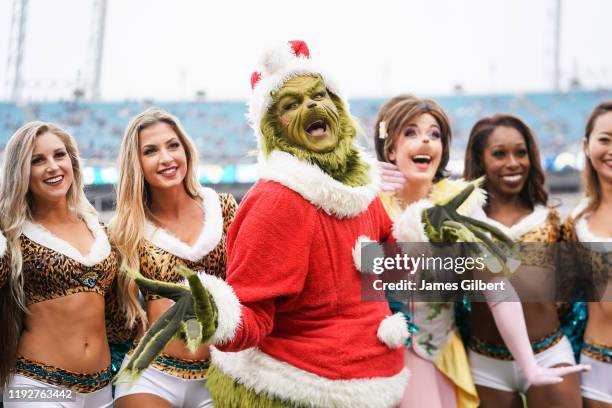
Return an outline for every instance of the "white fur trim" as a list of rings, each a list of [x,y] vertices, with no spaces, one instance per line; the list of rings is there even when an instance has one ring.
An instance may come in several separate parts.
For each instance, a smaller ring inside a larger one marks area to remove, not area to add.
[[[405,342],[409,337],[410,335],[405,317],[400,311],[390,316],[385,317],[378,327],[377,336],[380,341],[392,349],[396,349],[404,346]]]
[[[262,55],[259,65],[261,75],[271,75],[280,70],[294,59],[304,57],[297,57],[294,52],[290,43],[288,42],[283,42],[278,45],[270,49]]]
[[[590,199],[587,197],[583,197],[576,206],[571,213],[571,217],[575,219],[578,215],[581,212],[589,205]]]
[[[532,213],[518,221],[517,223],[509,227],[495,220],[490,218],[485,215],[483,221],[499,229],[513,240],[516,240],[530,231],[545,223],[551,210],[547,207],[542,205],[536,205]]]
[[[204,273],[199,273],[198,276],[203,285],[208,291],[213,298],[218,311],[218,326],[211,340],[212,344],[221,344],[233,338],[240,323],[241,319],[241,305],[232,287],[220,278]]]
[[[369,161],[371,183],[364,186],[352,187],[344,184],[334,179],[316,166],[299,160],[291,154],[279,151],[273,151],[267,159],[261,158],[258,169],[260,178],[275,181],[296,192],[317,207],[323,209],[327,214],[342,218],[354,217],[365,211],[377,195],[379,180],[378,171],[375,165]],[[363,160],[367,160],[362,151]]]
[[[433,202],[427,199],[422,199],[406,207],[406,208],[393,224],[392,229],[393,235],[398,242],[429,242],[422,220],[422,215],[423,211],[434,206]]]
[[[428,198],[437,205],[444,205],[449,202],[466,187],[471,184],[475,185],[475,189],[470,194],[464,202],[457,208],[457,212],[462,215],[470,215],[479,208],[481,208],[485,205],[487,198],[487,192],[479,186],[481,183],[481,179],[468,182],[463,179],[452,179],[445,178],[433,185],[432,190]]]
[[[464,203],[457,208],[457,212],[462,215],[467,216],[483,208],[487,201],[487,194],[485,190],[477,186],[474,191],[470,194]]]
[[[55,235],[41,225],[28,220],[25,221],[22,227],[22,233],[31,240],[39,244],[62,254],[86,266],[92,266],[101,262],[110,255],[111,249],[107,236],[103,227],[99,222],[98,218],[92,214],[84,213],[80,215],[91,232],[94,238],[94,242],[90,249],[88,254],[84,256],[71,244]]]
[[[598,252],[607,252],[612,251],[612,245],[608,244],[612,242],[612,237],[603,237],[593,234],[588,225],[587,216],[583,216],[576,220],[575,221],[575,228],[577,237],[580,242],[586,243],[590,242],[595,244],[589,245],[589,248]],[[584,197],[575,208],[572,212],[571,217],[575,219],[577,215],[581,212],[588,206],[590,201],[588,197]]]
[[[362,254],[362,248],[363,244],[367,244],[366,246],[368,255],[374,253],[372,258],[379,257],[384,257],[384,250],[382,245],[376,241],[366,236],[362,235],[358,237],[352,250],[353,261],[355,266],[358,271],[362,273],[367,274],[373,273],[372,268],[368,269],[363,269],[361,264]],[[370,248],[375,245],[374,249]]]
[[[590,249],[597,252],[608,252],[612,251],[612,237],[603,237],[595,235],[590,229],[588,225],[588,216],[583,215],[578,219],[576,220],[577,215],[585,209],[589,205],[590,201],[588,197],[581,198],[581,200],[572,212],[571,217],[575,219],[575,228],[577,239]]]
[[[213,363],[224,373],[243,385],[257,393],[263,393],[309,407],[366,408],[393,408],[401,401],[410,372],[405,368],[396,375],[389,377],[363,378],[347,380],[332,380],[301,369],[274,358],[256,348],[251,348],[237,352],[222,352],[211,346],[211,355]]]
[[[267,51],[263,55],[259,70],[261,74],[261,78],[255,86],[248,104],[249,110],[247,116],[249,123],[259,136],[259,125],[263,117],[272,103],[272,94],[280,90],[285,83],[290,79],[304,75],[321,75],[328,89],[343,100],[345,99],[336,83],[330,75],[325,74],[323,70],[319,69],[311,59],[295,56],[289,44],[285,42]]]
[[[223,217],[219,197],[214,190],[206,187],[202,187],[198,192],[203,201],[204,213],[204,226],[197,240],[193,245],[189,245],[178,238],[165,229],[154,225],[149,221],[145,222],[144,238],[158,247],[181,258],[194,262],[199,260],[210,252],[217,246],[221,239],[223,231]]]
[[[576,233],[578,238],[580,242],[592,242],[607,243],[612,242],[612,237],[603,237],[595,235],[589,228],[587,218],[582,216],[578,221],[575,222]]]
[[[5,253],[7,249],[7,242],[6,238],[2,232],[0,232],[0,257],[4,256]]]
[[[361,268],[361,249],[362,243],[370,242],[374,241],[370,238],[366,236],[362,235],[360,235],[357,239],[354,246],[352,250],[352,254],[354,265],[358,271],[363,272]]]

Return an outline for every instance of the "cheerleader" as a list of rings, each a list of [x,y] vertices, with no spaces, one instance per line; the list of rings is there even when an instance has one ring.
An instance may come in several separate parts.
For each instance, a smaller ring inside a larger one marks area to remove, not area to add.
[[[432,100],[422,100],[410,95],[402,95],[392,99],[381,108],[377,117],[374,139],[378,159],[382,161],[383,179],[387,187],[394,185],[399,188],[392,193],[383,193],[382,201],[394,222],[394,236],[398,241],[411,242],[425,242],[429,239],[420,221],[423,210],[430,207],[456,185],[462,185],[462,182],[453,182],[444,178],[444,171],[449,159],[451,133],[448,118],[440,106]],[[414,374],[409,382],[401,407],[425,406],[430,407],[476,407],[479,402],[463,344],[456,330],[453,303],[432,303],[416,302],[406,313],[412,335],[406,358],[406,365]],[[516,312],[523,313],[518,302],[495,302],[491,300],[488,305],[503,336],[520,358],[521,365],[533,384],[545,384],[561,381],[559,376],[582,368],[576,367],[564,370],[545,370],[537,364],[529,347],[523,320],[515,318]],[[481,216],[484,199],[477,192],[472,194],[458,210],[462,215]],[[400,178],[394,171],[396,165],[401,174]],[[398,183],[403,178],[403,183]]]
[[[488,200],[485,208],[486,216],[485,221],[497,227],[516,242],[527,243],[553,243],[559,239],[560,229],[559,215],[556,210],[547,206],[548,196],[544,188],[544,173],[540,164],[538,146],[530,129],[519,119],[513,116],[498,114],[478,121],[472,129],[466,150],[464,176],[468,181],[485,175]],[[523,402],[519,392],[526,394],[528,406],[580,407],[579,374],[567,375],[562,383],[535,387],[518,367],[496,326],[494,318],[486,305],[474,303],[470,324],[469,356],[473,375],[483,407],[523,407]],[[561,330],[556,308],[551,296],[551,302],[523,303],[523,310],[530,342],[537,362],[544,367],[574,366],[575,362],[570,342]],[[541,265],[552,265],[543,258]],[[543,268],[537,271],[541,273],[549,269]]]
[[[110,354],[107,335],[112,333],[112,341],[119,342],[128,339],[130,334],[116,296],[117,257],[93,208],[87,200],[83,191],[83,179],[75,139],[64,130],[50,123],[31,122],[18,129],[7,144],[0,190],[0,210],[4,235],[0,240],[0,250],[3,254],[0,264],[0,284],[13,300],[3,298],[2,321],[10,335],[1,339],[4,354],[15,352],[0,361],[2,374],[12,371],[3,395],[4,407],[31,407],[31,401],[24,401],[17,387],[33,388],[47,393],[52,390],[57,402],[44,401],[40,406],[51,407],[112,407]]]
[[[138,270],[147,278],[169,282],[180,282],[184,278],[174,269],[178,264],[222,278],[225,277],[227,230],[235,215],[236,202],[230,194],[218,194],[213,190],[200,185],[196,176],[198,156],[194,143],[182,128],[177,118],[160,109],[150,109],[134,117],[126,129],[119,155],[120,179],[117,188],[117,210],[110,227],[112,240],[121,252],[123,265]],[[181,340],[176,339],[169,342],[162,353],[144,373],[133,382],[119,376],[115,396],[117,407],[212,407],[212,402],[205,385],[210,356],[209,347],[201,345],[192,353]],[[147,320],[150,326],[173,305],[172,301],[145,290],[144,295]],[[121,289],[128,304],[138,304],[137,293],[133,281]],[[132,350],[125,358],[123,368],[128,364]]]
[[[582,394],[584,406],[588,408],[612,408],[612,324],[612,302],[604,301],[612,298],[611,271],[609,258],[612,247],[612,181],[612,102],[608,101],[600,104],[593,111],[587,121],[585,135],[583,142],[585,158],[584,178],[587,196],[582,200],[563,224],[563,241],[571,242],[592,243],[577,246],[575,251],[585,253],[589,265],[577,266],[581,271],[588,270],[592,272],[596,286],[600,287],[598,298],[602,298],[604,302],[592,302],[588,304],[588,319],[581,354],[581,362],[592,366],[592,370],[582,374],[581,381]]]

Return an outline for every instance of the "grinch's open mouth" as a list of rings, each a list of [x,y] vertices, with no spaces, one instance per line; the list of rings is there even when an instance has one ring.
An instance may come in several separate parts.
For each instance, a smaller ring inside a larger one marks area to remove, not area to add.
[[[309,136],[314,137],[318,137],[322,136],[327,132],[328,126],[326,120],[322,119],[318,119],[311,123],[306,125],[305,130],[305,131]]]

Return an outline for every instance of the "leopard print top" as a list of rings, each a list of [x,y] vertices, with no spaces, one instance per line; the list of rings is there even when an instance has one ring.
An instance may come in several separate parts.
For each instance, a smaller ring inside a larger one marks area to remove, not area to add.
[[[552,207],[549,211],[545,221],[535,226],[517,238],[517,242],[527,243],[529,242],[552,243],[557,242],[560,236],[561,226],[560,216],[557,210]]]
[[[218,194],[210,188],[203,188],[199,191],[203,201],[205,216],[204,227],[196,242],[190,246],[180,240],[162,228],[156,227],[150,222],[145,226],[145,238],[139,247],[140,265],[141,273],[147,278],[169,282],[179,282],[184,279],[174,268],[177,264],[182,264],[196,271],[204,271],[209,274],[217,276],[224,279],[226,266],[226,236],[228,228],[235,216],[237,204],[233,196],[229,194]],[[144,290],[143,295],[147,301],[162,298],[158,295]]]
[[[40,225],[28,221],[24,223],[19,241],[23,262],[24,291],[27,305],[84,292],[94,292],[105,298],[105,321],[108,340],[112,343],[120,343],[134,339],[137,327],[127,328],[127,317],[119,303],[119,293],[117,285],[118,255],[115,249],[109,243],[105,229],[94,215],[81,215],[94,237],[94,243],[87,255],[83,255],[67,242],[57,237]],[[9,267],[6,253],[0,266],[0,272]]]
[[[558,241],[561,233],[560,218],[558,211],[553,208],[549,208],[542,205],[537,205],[532,213],[512,226],[508,227],[494,220],[487,218],[487,222],[497,227],[512,239],[519,244],[520,248],[519,250],[521,262],[527,265],[539,265],[545,267],[552,267],[554,263],[554,245],[544,245],[548,243],[552,244]],[[532,243],[541,243],[542,245],[534,244]]]
[[[22,234],[20,238],[20,245],[23,261],[24,291],[27,305],[83,292],[93,292],[104,296],[113,283],[117,270],[117,254],[112,250],[104,229],[95,216],[88,215],[83,217],[95,239],[89,254],[83,255],[67,242],[57,237],[40,225],[28,221],[24,224]]]
[[[527,265],[538,265],[552,268],[555,263],[555,249],[554,245],[558,240],[560,236],[561,225],[560,216],[557,210],[553,208],[549,210],[548,216],[544,222],[537,225],[524,234],[518,237],[517,241],[521,247],[521,261]],[[554,244],[552,245],[528,245],[531,243]]]
[[[522,243],[533,242],[551,243],[558,240],[560,232],[560,216],[556,209],[547,207],[542,205],[536,205],[532,213],[522,219],[510,227],[504,225],[497,221],[487,217],[483,220],[492,225],[498,228],[514,241]]]
[[[562,226],[562,240],[567,246],[563,252],[565,269],[564,278],[566,288],[572,288],[576,291],[583,291],[582,296],[589,301],[598,301],[600,296],[612,278],[612,238],[595,236],[590,230],[585,216],[576,219],[577,215],[586,207],[587,200],[583,200],[570,216],[564,222]]]

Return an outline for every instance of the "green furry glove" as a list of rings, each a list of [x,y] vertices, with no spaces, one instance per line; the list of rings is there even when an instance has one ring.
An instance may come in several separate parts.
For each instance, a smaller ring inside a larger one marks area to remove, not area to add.
[[[434,201],[434,206],[422,211],[422,221],[428,239],[433,243],[450,243],[461,242],[466,243],[474,256],[483,256],[487,268],[494,273],[504,271],[513,272],[518,266],[517,261],[508,255],[514,251],[514,242],[499,229],[486,223],[459,213],[458,210],[475,191],[482,180],[480,179],[467,184],[463,189],[444,203]],[[497,243],[492,240],[490,236],[496,239]]]
[[[180,265],[176,267],[178,272],[185,277],[189,286],[148,279],[135,270],[125,269],[125,271],[141,288],[172,300],[175,302],[147,331],[140,341],[129,362],[120,375],[128,374],[135,378],[141,374],[163,350],[170,340],[174,338],[180,338],[193,353],[200,344],[208,342],[214,334],[218,324],[218,310],[209,292],[205,289],[196,273],[185,266]]]

